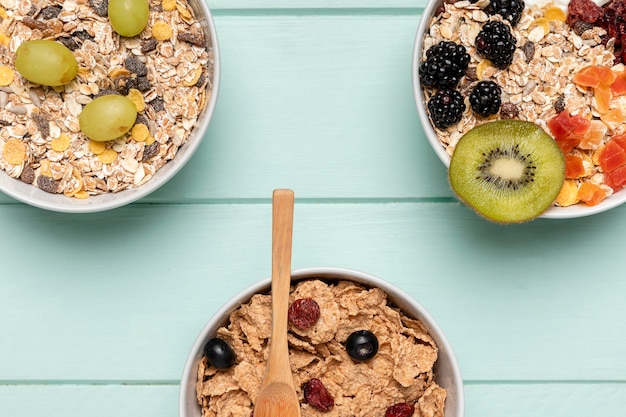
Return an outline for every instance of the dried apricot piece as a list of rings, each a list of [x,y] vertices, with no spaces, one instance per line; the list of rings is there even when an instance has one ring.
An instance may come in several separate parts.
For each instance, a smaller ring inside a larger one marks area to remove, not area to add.
[[[596,205],[606,198],[607,192],[596,184],[595,184],[590,181],[584,181],[578,189],[578,199],[586,204],[590,206]]]
[[[601,114],[604,114],[608,112],[610,108],[610,101],[612,97],[612,93],[610,87],[604,84],[599,84],[594,90],[594,102],[596,110]]]
[[[27,152],[26,146],[21,140],[17,139],[9,139],[4,143],[3,156],[4,160],[10,164],[14,165],[18,165],[25,161]]]
[[[626,94],[626,71],[619,71],[621,72],[616,72],[616,77],[614,81],[611,85],[611,90],[613,94],[617,96]]]
[[[609,110],[609,111],[599,117],[608,127],[611,130],[613,130],[626,121],[626,114],[623,109],[619,106]]]
[[[565,207],[573,205],[579,202],[578,197],[578,187],[576,181],[570,179],[566,179],[563,184],[561,189],[555,200],[555,203],[562,207]]]
[[[608,172],[612,171],[621,166],[626,164],[626,151],[615,141],[611,140],[605,145],[599,155],[599,164],[604,172]]]
[[[577,85],[583,87],[588,87],[595,88],[600,84],[600,80],[599,75],[595,70],[596,66],[590,65],[583,68],[573,75],[572,82]]]
[[[585,174],[585,169],[583,163],[583,159],[578,155],[569,154],[565,156],[565,177],[569,179],[573,179],[581,177]]]
[[[614,191],[618,191],[626,185],[626,165],[623,165],[610,172],[606,172],[604,175],[605,184],[612,188]]]
[[[601,144],[608,131],[608,127],[600,120],[595,119],[590,121],[589,129],[583,137],[578,145],[578,148],[586,150],[590,150],[595,149]]]

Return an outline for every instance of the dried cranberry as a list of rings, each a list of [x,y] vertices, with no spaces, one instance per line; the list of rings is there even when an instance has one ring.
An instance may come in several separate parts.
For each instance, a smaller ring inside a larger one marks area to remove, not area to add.
[[[310,405],[316,409],[323,412],[331,410],[334,405],[334,399],[323,384],[322,381],[316,378],[313,378],[305,383],[303,388],[305,401]]]
[[[320,316],[320,309],[318,304],[313,298],[302,298],[294,301],[290,306],[288,312],[288,319],[289,323],[298,328],[304,330],[310,328],[316,323]]]
[[[568,15],[567,22],[571,27],[577,21],[581,20],[586,22],[595,23],[604,13],[601,7],[596,4],[591,0],[570,0],[568,7]]]
[[[405,403],[398,403],[387,408],[385,413],[385,417],[409,417],[413,415],[415,409],[413,404]]]

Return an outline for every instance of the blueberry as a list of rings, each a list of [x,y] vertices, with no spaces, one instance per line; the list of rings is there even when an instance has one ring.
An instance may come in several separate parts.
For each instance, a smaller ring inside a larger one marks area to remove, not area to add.
[[[229,344],[223,340],[218,338],[213,338],[206,343],[203,353],[207,358],[210,364],[211,364],[216,368],[222,370],[230,368],[235,363],[235,355]]]
[[[352,333],[347,339],[345,344],[347,352],[352,359],[359,362],[364,362],[374,357],[378,350],[378,341],[376,336],[368,330],[359,330]]]

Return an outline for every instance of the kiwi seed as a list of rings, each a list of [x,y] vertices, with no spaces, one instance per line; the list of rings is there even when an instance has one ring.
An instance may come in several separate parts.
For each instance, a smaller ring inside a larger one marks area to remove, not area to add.
[[[500,223],[519,223],[534,219],[550,207],[561,189],[564,179],[565,163],[563,153],[553,139],[542,128],[531,122],[516,120],[499,120],[478,125],[466,133],[457,143],[452,156],[449,169],[449,180],[453,190],[461,200],[487,219]]]

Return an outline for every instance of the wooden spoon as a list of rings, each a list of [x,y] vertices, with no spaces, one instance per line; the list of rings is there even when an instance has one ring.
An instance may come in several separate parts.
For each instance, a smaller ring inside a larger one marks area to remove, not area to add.
[[[287,337],[288,327],[287,315],[289,294],[291,278],[291,262],[294,196],[293,191],[285,189],[278,189],[273,191],[272,244],[272,281],[271,285],[272,301],[272,327],[269,356],[264,377],[254,410],[254,417],[301,417],[299,402],[296,393],[290,366]]]

